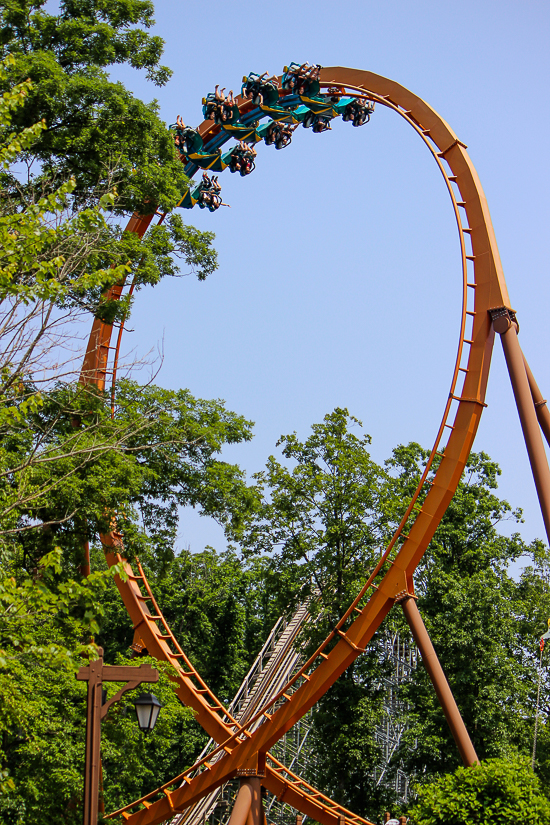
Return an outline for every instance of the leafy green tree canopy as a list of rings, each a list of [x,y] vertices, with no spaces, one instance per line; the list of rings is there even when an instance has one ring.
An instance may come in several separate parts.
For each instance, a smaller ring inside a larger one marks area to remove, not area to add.
[[[7,555],[11,546],[24,553],[17,564],[31,571],[42,557],[60,543],[65,548],[65,563],[79,563],[82,541],[99,539],[99,534],[110,530],[113,511],[117,513],[117,525],[124,533],[128,557],[136,554],[160,566],[173,557],[180,507],[190,505],[225,523],[248,492],[240,468],[217,458],[223,445],[250,439],[250,422],[224,408],[223,402],[196,400],[187,390],[169,391],[153,386],[144,388],[130,381],[120,381],[114,419],[102,396],[85,387],[63,387],[46,395],[40,408],[21,420],[4,439],[0,459],[5,471],[0,476],[0,536],[4,536]]]
[[[0,484],[8,483],[9,492],[0,519],[14,517],[19,506],[35,501],[39,486],[29,490],[29,477],[39,465],[52,467],[52,476],[43,489],[50,492],[56,473],[51,463],[58,461],[58,466],[85,433],[74,433],[75,420],[80,416],[79,405],[84,404],[87,416],[100,417],[104,437],[99,440],[101,454],[108,449],[106,422],[110,415],[100,395],[91,392],[67,390],[64,396],[59,385],[49,397],[47,391],[53,381],[70,368],[71,349],[69,344],[69,366],[59,366],[63,345],[63,333],[79,312],[90,310],[108,320],[124,317],[129,309],[128,301],[106,301],[103,296],[106,289],[132,272],[135,285],[158,282],[163,276],[177,274],[174,253],[185,259],[201,280],[216,267],[215,254],[210,245],[212,235],[184,226],[179,216],[170,216],[167,227],[155,226],[142,241],[135,234],[123,233],[108,224],[104,212],[115,201],[112,193],[106,194],[93,206],[77,209],[69,202],[75,186],[73,178],[51,193],[41,196],[21,210],[12,210],[3,190],[0,195],[0,430],[3,446],[0,457]],[[11,134],[9,142],[0,147],[0,165],[8,169],[20,151],[33,145],[44,126],[40,123]],[[11,128],[14,115],[24,104],[32,84],[26,80],[0,97],[0,123]],[[44,454],[45,434],[40,423],[48,419],[48,437],[59,427],[63,413],[71,436],[65,440],[65,449],[52,453],[51,442]],[[9,55],[0,66],[0,82],[6,79],[7,68],[15,63]],[[80,457],[100,454],[96,448],[84,452],[78,447]],[[75,406],[69,398],[79,398]]]
[[[150,211],[159,206],[168,210],[177,203],[186,181],[181,162],[176,154],[172,136],[159,118],[157,102],[146,104],[136,98],[121,84],[110,80],[107,68],[116,64],[126,64],[138,69],[145,69],[149,78],[158,85],[165,84],[171,72],[160,63],[164,41],[148,32],[153,24],[153,4],[148,0],[64,0],[56,13],[47,12],[45,0],[11,0],[0,7],[0,44],[2,58],[11,53],[16,59],[8,81],[13,84],[29,79],[33,84],[24,106],[14,119],[15,127],[20,130],[43,120],[46,126],[33,148],[21,156],[35,172],[40,168],[38,179],[48,186],[74,177],[76,181],[75,195],[80,203],[86,203],[117,183],[119,194],[115,209],[122,212]],[[26,185],[12,176],[9,181],[12,197],[20,196]]]
[[[526,758],[509,761],[501,759],[490,759],[471,768],[460,767],[452,774],[445,775],[419,788],[418,799],[410,813],[414,825],[525,825],[543,825],[550,822],[550,803],[542,791],[540,781],[532,771]]]
[[[13,664],[10,681],[0,678],[0,713],[2,736],[2,763],[10,769],[0,799],[0,821],[6,825],[79,825],[82,821],[82,806],[86,717],[86,685],[76,681],[73,670],[60,667],[54,658],[43,657],[30,665],[28,661]],[[190,709],[183,706],[173,692],[168,668],[149,658],[150,663],[160,670],[160,679],[153,689],[163,705],[155,730],[146,737],[139,729],[132,703],[143,688],[125,694],[120,702],[113,705],[102,724],[102,758],[106,811],[113,810],[158,786],[159,778],[175,776],[184,765],[193,763],[203,740]],[[47,622],[37,630],[41,642],[48,638],[69,646],[79,640],[65,629],[61,637],[54,623]],[[111,664],[133,664],[127,658],[119,655],[109,660]],[[110,682],[107,686],[109,698],[123,685]]]
[[[199,400],[182,390],[175,392],[120,381],[114,419],[102,396],[85,387],[62,387],[44,394],[43,403],[14,421],[0,448],[0,700],[9,695],[0,712],[0,770],[10,794],[0,804],[0,820],[18,823],[57,821],[61,799],[66,822],[78,822],[79,761],[82,757],[83,711],[72,709],[72,702],[82,703],[82,692],[75,687],[67,692],[68,707],[60,716],[40,708],[54,692],[52,681],[72,679],[82,653],[93,654],[88,641],[105,627],[111,661],[131,643],[131,626],[112,581],[117,568],[107,571],[99,537],[111,528],[112,512],[116,512],[128,559],[138,554],[150,571],[185,573],[185,559],[174,561],[180,506],[191,505],[224,523],[247,490],[240,468],[219,459],[221,447],[250,438],[250,422],[226,410],[221,402]],[[203,739],[195,729],[180,740],[180,723],[190,721],[189,712],[172,707],[177,726],[137,768],[134,760],[144,754],[140,745],[130,757],[126,743],[135,739],[123,717],[114,713],[111,744],[105,744],[110,804],[115,806],[151,788],[193,760]],[[243,626],[246,619],[244,583],[237,559],[231,561],[231,582],[219,588],[219,618],[199,607],[196,627],[207,621],[211,640],[221,643],[233,627],[241,639],[225,649],[228,672],[222,682],[226,698],[249,664]],[[92,543],[93,573],[83,581],[79,573],[85,540]],[[209,676],[215,674],[219,658],[204,642],[199,651]],[[109,633],[114,603],[119,609],[119,633]],[[165,602],[179,609],[192,594],[181,593]],[[59,731],[65,726],[67,742],[63,757],[59,757]],[[206,600],[212,596],[212,580],[201,586]],[[42,777],[44,790],[37,788],[36,777]],[[237,580],[242,593],[235,599]],[[220,590],[226,589],[224,605]]]
[[[550,588],[548,578],[548,551],[538,540],[527,546],[518,533],[507,535],[500,531],[505,521],[520,522],[522,514],[496,495],[499,466],[483,453],[471,455],[458,489],[415,573],[415,589],[420,609],[480,759],[504,757],[512,760],[531,751],[538,671],[538,639],[550,612]],[[398,446],[383,467],[376,464],[367,452],[370,438],[355,432],[360,424],[343,409],[336,409],[302,442],[295,434],[279,440],[288,467],[271,456],[264,472],[256,476],[261,505],[246,512],[235,533],[245,554],[265,554],[268,585],[282,609],[300,595],[311,595],[310,610],[316,619],[304,627],[307,649],[314,649],[351,602],[406,508],[422,474],[429,453],[416,444]],[[319,703],[314,717],[320,784],[327,793],[366,816],[382,803],[382,787],[375,788],[372,771],[378,758],[373,729],[380,717],[383,697],[384,662],[375,636],[367,652],[360,656]],[[385,777],[388,782],[399,766],[409,775],[431,775],[455,770],[460,758],[429,678],[421,663],[400,692],[407,711],[396,723],[406,723],[406,731]],[[408,639],[410,633],[400,609],[393,609],[378,632],[397,631]],[[540,724],[537,769],[546,777],[549,739],[547,724]],[[509,566],[520,558],[532,560],[518,581],[510,575]],[[543,673],[542,704],[548,695],[548,677]]]
[[[312,434],[302,443],[295,434],[283,436],[277,443],[291,466],[287,467],[272,456],[268,459],[266,470],[255,475],[261,506],[246,513],[234,533],[246,555],[257,553],[269,554],[280,585],[283,600],[300,589],[303,595],[316,591],[332,622],[337,621],[372,562],[383,535],[385,472],[370,459],[367,449],[371,437],[353,432],[349,428],[361,429],[361,422],[349,415],[346,409],[337,408],[321,422],[312,426]]]

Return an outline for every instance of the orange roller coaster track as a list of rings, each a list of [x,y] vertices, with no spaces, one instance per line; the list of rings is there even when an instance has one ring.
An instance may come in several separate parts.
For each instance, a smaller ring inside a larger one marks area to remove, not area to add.
[[[427,665],[434,658],[423,641],[421,622],[414,601],[413,575],[457,487],[470,452],[483,411],[495,331],[501,335],[548,534],[550,534],[550,477],[537,417],[546,435],[550,434],[549,416],[535,382],[522,357],[517,338],[517,323],[509,299],[485,195],[464,145],[445,121],[427,103],[397,83],[368,71],[336,67],[320,69],[321,88],[338,87],[344,93],[359,94],[394,111],[409,124],[431,153],[447,187],[457,227],[462,268],[463,294],[457,355],[442,419],[425,471],[395,533],[361,591],[327,639],[284,688],[241,728],[209,689],[181,649],[163,617],[140,565],[135,571],[125,558],[122,537],[115,531],[101,537],[109,565],[123,560],[129,579],[116,583],[135,628],[135,640],[152,655],[173,665],[178,697],[195,710],[198,722],[219,745],[217,751],[149,795],[111,814],[135,825],[153,825],[169,819],[234,776],[261,776],[262,785],[286,802],[324,825],[345,821],[356,824],[368,822],[341,807],[305,783],[269,755],[269,750],[318,700],[361,653],[395,603],[405,605],[405,613]],[[105,390],[112,327],[96,319],[92,328],[80,380]],[[433,679],[465,763],[472,764],[476,757],[443,678],[438,676],[436,664]],[[134,215],[126,230],[143,235],[154,217]],[[205,141],[216,132],[214,121],[204,121],[198,130]],[[123,285],[112,288],[109,298],[121,297]],[[251,104],[240,96],[236,101],[240,111]]]

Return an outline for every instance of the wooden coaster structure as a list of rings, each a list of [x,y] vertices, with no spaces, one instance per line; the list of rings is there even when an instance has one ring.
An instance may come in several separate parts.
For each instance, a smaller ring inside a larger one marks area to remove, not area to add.
[[[414,594],[413,575],[457,487],[470,452],[483,411],[495,331],[501,337],[547,533],[550,540],[550,473],[540,430],[550,444],[550,414],[522,354],[517,337],[519,327],[509,299],[486,199],[464,143],[428,104],[396,82],[366,71],[334,67],[320,69],[321,89],[340,89],[342,94],[355,94],[388,108],[405,120],[430,152],[444,179],[457,225],[462,269],[463,295],[457,356],[442,419],[427,465],[399,525],[361,591],[324,642],[275,697],[242,726],[231,717],[191,664],[166,622],[139,563],[134,568],[126,558],[122,537],[114,530],[102,538],[108,564],[123,563],[129,578],[124,582],[117,578],[117,585],[134,626],[134,644],[173,666],[178,698],[195,711],[197,720],[219,746],[200,762],[146,796],[109,815],[137,825],[163,823],[231,779],[241,777],[241,785],[231,817],[231,825],[259,825],[263,820],[260,786],[323,825],[369,825],[368,821],[341,807],[300,778],[271,756],[268,749],[306,713],[363,651],[394,604],[402,607],[465,764],[472,765],[477,757],[418,610]],[[80,380],[105,390],[111,349],[115,349],[114,380],[122,330],[115,347],[111,348],[113,326],[94,320]],[[143,236],[154,217],[133,215],[126,230]],[[212,120],[203,122],[198,130],[205,144],[220,131]],[[253,104],[245,98],[238,97],[239,112],[245,114]],[[109,298],[120,298],[124,285],[112,287]]]

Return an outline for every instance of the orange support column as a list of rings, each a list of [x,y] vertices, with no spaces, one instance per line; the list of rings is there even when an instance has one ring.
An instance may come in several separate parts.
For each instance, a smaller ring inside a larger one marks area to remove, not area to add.
[[[500,335],[526,445],[548,539],[550,542],[550,472],[524,360],[517,336],[518,327],[514,312],[506,307],[500,307],[490,310],[494,328]]]
[[[261,799],[261,794],[260,781],[258,777],[247,777],[241,779],[240,785],[228,825],[263,825],[260,821]]]
[[[263,808],[261,794],[261,785],[259,777],[252,777],[248,780],[250,783],[252,792],[251,803],[247,819],[247,825],[263,825],[264,818],[263,813]]]
[[[451,690],[421,616],[414,598],[409,595],[401,602],[405,616],[411,630],[415,642],[420,651],[424,665],[429,675],[437,695],[465,766],[470,767],[479,760]]]
[[[533,400],[538,421],[547,442],[550,446],[550,412],[547,406],[547,401],[543,397],[530,368],[524,356],[523,355],[524,364]]]

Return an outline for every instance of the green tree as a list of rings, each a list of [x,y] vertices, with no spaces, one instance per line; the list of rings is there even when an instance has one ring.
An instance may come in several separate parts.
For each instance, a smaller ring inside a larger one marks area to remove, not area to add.
[[[0,679],[0,695],[2,702],[2,760],[9,766],[12,782],[0,796],[0,820],[7,825],[22,825],[26,823],[63,823],[77,825],[82,821],[82,806],[86,717],[86,684],[76,681],[73,670],[60,667],[55,658],[20,661],[11,668],[11,680]],[[132,702],[143,688],[125,694],[122,701],[113,706],[102,724],[102,757],[106,810],[112,810],[157,787],[162,778],[177,775],[182,766],[193,763],[202,741],[191,711],[183,706],[173,692],[167,669],[161,666],[160,680],[153,690],[164,705],[154,731],[145,737],[139,730]],[[61,644],[78,646],[78,636],[49,622],[39,630],[46,643],[59,636]],[[110,663],[129,665],[128,658],[117,656]],[[121,685],[110,682],[108,690],[111,697]],[[148,659],[156,667],[160,666],[155,660]]]
[[[172,209],[187,181],[170,132],[158,117],[156,103],[145,104],[108,76],[108,67],[124,63],[146,71],[153,82],[163,84],[171,73],[160,64],[163,42],[146,31],[153,25],[153,6],[149,0],[62,3],[57,14],[47,12],[45,0],[16,0],[0,7],[0,53],[4,60],[0,78],[0,240],[0,371],[5,382],[16,383],[23,369],[34,381],[52,376],[52,365],[56,362],[58,375],[68,373],[66,341],[75,333],[67,328],[79,313],[90,312],[111,322],[128,316],[130,300],[105,301],[106,288],[128,278],[138,290],[143,284],[155,285],[165,276],[179,274],[178,258],[202,280],[217,268],[216,255],[212,247],[213,234],[185,226],[179,215],[169,215],[164,224],[152,227],[144,239],[121,231],[114,216],[135,211],[149,213],[158,207]]]
[[[301,642],[309,653],[327,636],[357,593],[379,555],[391,521],[387,508],[389,475],[374,462],[367,451],[371,437],[361,434],[361,423],[344,409],[337,408],[319,424],[313,425],[311,435],[303,442],[294,434],[281,437],[278,443],[290,468],[270,456],[265,471],[255,475],[261,505],[249,510],[232,534],[240,540],[245,557],[256,553],[268,556],[267,585],[282,612],[299,599],[308,599],[313,621],[305,625]],[[388,796],[384,788],[376,787],[372,769],[381,759],[374,735],[376,722],[381,718],[383,698],[382,678],[387,668],[374,644],[367,652],[355,661],[315,707],[314,720],[315,783],[336,800],[364,815],[386,803]]]
[[[381,542],[386,534],[384,514],[384,488],[386,480],[384,471],[373,462],[366,449],[371,437],[350,432],[350,427],[359,430],[362,424],[344,409],[337,408],[325,417],[323,423],[312,425],[312,434],[302,443],[295,434],[282,436],[277,443],[292,469],[282,464],[272,456],[268,459],[266,470],[255,475],[257,494],[263,500],[260,507],[243,516],[244,531],[238,523],[233,532],[245,554],[269,554],[272,558],[272,573],[280,591],[282,609],[288,607],[289,597],[316,595],[320,600],[312,602],[312,611],[319,602],[329,624],[337,621],[361,585],[366,570],[372,565]]]
[[[164,41],[148,32],[154,23],[152,2],[148,0],[65,0],[53,14],[47,10],[45,0],[11,0],[0,8],[0,41],[2,56],[13,55],[15,59],[7,83],[19,83],[29,78],[33,84],[24,106],[17,114],[13,125],[20,130],[43,120],[46,127],[30,151],[23,154],[29,170],[26,180],[11,174],[8,179],[13,200],[26,199],[27,187],[42,183],[48,188],[74,177],[76,181],[75,195],[80,203],[95,202],[98,193],[103,194],[114,178],[119,191],[116,209],[123,212],[152,211],[158,206],[170,210],[179,198],[186,181],[181,162],[176,154],[172,137],[159,117],[156,101],[146,104],[136,98],[121,84],[110,80],[108,70],[113,65],[127,65],[146,70],[148,78],[158,85],[164,85],[171,71],[160,64]]]
[[[14,122],[35,88],[28,79],[8,91],[0,99],[0,131],[6,132],[6,142],[0,144],[0,167],[5,173],[0,193],[0,368],[0,398],[2,402],[13,397],[9,391],[27,375],[43,384],[54,376],[67,375],[69,368],[66,362],[53,368],[67,349],[63,338],[75,332],[69,328],[81,313],[91,313],[109,321],[126,317],[129,310],[129,300],[107,301],[104,292],[113,285],[131,277],[138,291],[144,284],[155,285],[164,277],[177,275],[179,271],[175,258],[180,258],[202,281],[217,267],[216,256],[211,244],[213,236],[184,225],[180,216],[169,216],[167,224],[153,227],[143,240],[132,233],[123,233],[110,220],[110,214],[120,201],[113,188],[88,206],[78,207],[77,182],[74,175],[45,193],[34,184],[14,198],[5,179],[18,158],[34,149],[47,127],[44,120],[13,132]],[[5,83],[16,61],[10,54],[0,66],[0,85]]]
[[[73,431],[82,411],[78,407],[86,392],[71,392],[79,400],[73,409],[58,387],[51,393],[52,380],[68,377],[55,363],[63,349],[63,335],[78,313],[91,311],[110,322],[128,316],[128,301],[105,301],[105,290],[131,274],[135,285],[156,284],[163,276],[177,274],[174,254],[184,258],[202,280],[217,266],[211,245],[212,235],[183,226],[180,217],[169,217],[168,228],[155,226],[143,241],[109,224],[107,212],[117,201],[113,192],[104,195],[93,205],[79,207],[74,176],[47,193],[49,179],[40,178],[47,194],[42,194],[33,186],[17,190],[18,199],[8,192],[13,162],[35,148],[47,127],[44,121],[12,131],[18,116],[36,90],[31,80],[26,80],[5,92],[0,100],[0,130],[8,140],[0,148],[0,165],[5,172],[0,191],[0,412],[0,431],[4,445],[0,453],[0,485],[3,491],[0,509],[0,535],[19,531],[18,518],[55,484],[64,460],[76,448],[74,467],[80,467],[109,449],[109,437],[114,436],[113,448],[120,444],[114,435],[116,425],[109,430],[99,394],[86,400],[88,416],[100,416],[86,436]],[[10,53],[0,66],[0,85],[9,84],[9,72],[17,69],[17,59]],[[72,435],[63,441],[68,452],[58,449],[61,417]],[[52,521],[67,520],[67,510]],[[65,463],[61,478],[72,472]],[[45,468],[55,465],[46,481]],[[148,422],[135,422],[137,432]],[[12,14],[17,4],[12,4],[6,12]],[[131,431],[126,425],[124,439]],[[29,43],[22,52],[29,53]]]
[[[518,533],[507,536],[499,532],[499,527],[510,521],[521,522],[521,512],[496,496],[499,467],[485,453],[470,455],[463,478],[415,575],[415,587],[419,607],[480,759],[495,757],[514,758],[517,753],[529,754],[531,750],[537,685],[538,643],[550,614],[550,592],[547,573],[548,551],[538,540],[527,546]],[[400,757],[404,758],[409,770],[421,775],[452,771],[460,764],[457,750],[424,668],[418,667],[404,693],[409,703],[409,728]],[[427,454],[416,445],[396,450],[389,466],[396,475],[397,490],[410,490],[420,476]],[[548,755],[548,732],[543,724],[539,746],[540,768],[546,775]],[[509,573],[510,565],[521,559],[532,561],[517,580]],[[550,685],[545,671],[542,687],[542,703],[546,702]]]
[[[73,198],[75,183],[73,178],[57,189],[20,209],[11,209],[9,196],[0,189],[0,432],[3,441],[0,450],[0,536],[12,535],[22,531],[37,530],[46,499],[48,514],[41,528],[64,522],[78,511],[78,507],[55,514],[53,486],[70,482],[70,476],[110,450],[140,451],[135,441],[130,449],[127,443],[132,434],[142,433],[149,425],[125,399],[126,420],[112,422],[101,392],[61,385],[59,371],[51,362],[63,349],[60,332],[81,310],[91,310],[105,318],[124,317],[128,311],[128,302],[106,302],[104,291],[132,271],[136,284],[155,283],[163,276],[178,272],[171,256],[178,251],[203,279],[216,265],[208,235],[201,235],[174,218],[167,233],[163,227],[155,227],[144,241],[110,227],[104,213],[115,201],[114,194],[104,195],[96,205],[77,209]],[[32,147],[45,126],[41,123],[14,133],[0,151],[0,165],[7,170],[20,153]],[[15,114],[20,111],[33,87],[28,80],[4,94],[0,101],[0,123],[11,127]],[[14,58],[10,54],[0,66],[0,82],[4,81]]]
[[[129,381],[120,381],[114,418],[101,396],[85,387],[63,387],[48,394],[39,409],[31,413],[32,426],[13,427],[3,446],[5,466],[22,467],[15,479],[6,473],[0,492],[0,505],[10,523],[3,529],[7,560],[17,556],[16,565],[30,572],[57,544],[63,544],[65,565],[80,565],[82,540],[99,540],[99,533],[109,531],[113,512],[117,512],[117,525],[124,533],[129,555],[138,553],[147,563],[161,567],[173,557],[180,507],[190,505],[225,523],[230,518],[233,504],[248,494],[240,468],[216,457],[223,445],[250,439],[250,422],[226,410],[221,402],[196,400],[187,390],[171,391],[152,386],[146,388]],[[41,446],[38,457],[25,467],[26,457],[36,451],[36,438]],[[11,507],[14,496],[18,506]],[[74,428],[75,418],[81,424]]]
[[[83,249],[88,245],[97,246],[105,226],[103,211],[113,199],[106,195],[95,207],[86,208],[66,222],[58,221],[59,215],[72,188],[71,181],[20,214],[0,214],[0,341],[4,348],[0,361],[0,432],[3,438],[0,453],[0,611],[2,619],[0,666],[9,671],[8,661],[18,661],[23,651],[32,651],[38,657],[44,648],[36,641],[35,622],[37,614],[50,618],[54,615],[64,616],[71,605],[79,604],[82,631],[91,632],[96,624],[91,606],[106,581],[105,574],[95,574],[88,582],[64,581],[55,591],[50,588],[50,581],[61,568],[60,549],[53,544],[41,557],[36,558],[32,576],[17,580],[17,559],[10,554],[10,543],[18,529],[16,525],[22,514],[19,508],[23,501],[33,498],[32,466],[39,450],[39,442],[30,435],[29,423],[34,420],[44,401],[42,393],[24,382],[31,370],[42,366],[43,339],[48,337],[51,313],[91,289],[103,290],[126,271],[125,265],[106,270],[95,261],[83,264]],[[0,167],[7,169],[18,154],[31,146],[44,127],[41,123],[11,135],[9,141],[0,148]],[[0,101],[0,123],[9,126],[16,111],[23,105],[31,84],[26,81],[3,95]],[[71,660],[66,647],[52,642],[49,646],[49,657],[56,661]],[[13,445],[26,431],[28,452],[13,450]],[[6,67],[15,63],[9,56],[0,67],[0,81],[6,78]],[[67,262],[74,264],[70,276],[64,268]]]
[[[547,549],[538,541],[527,545],[518,534],[502,535],[498,526],[507,520],[520,521],[521,512],[495,496],[499,467],[484,454],[471,454],[463,479],[415,575],[415,587],[421,611],[480,758],[517,756],[531,753],[536,692],[538,640],[550,614]],[[304,627],[310,650],[324,638],[358,591],[413,494],[429,454],[417,444],[397,447],[383,468],[376,465],[366,451],[370,439],[349,432],[359,423],[339,408],[312,429],[312,434],[302,443],[295,434],[279,440],[290,469],[271,457],[264,472],[256,476],[261,505],[248,511],[235,533],[246,555],[256,552],[268,555],[268,586],[282,608],[302,593],[310,595],[310,609],[316,620]],[[381,787],[375,790],[372,773],[379,758],[372,731],[381,714],[384,668],[376,635],[372,644],[318,704],[315,715],[317,766],[322,789],[358,812],[370,816],[392,797]],[[460,758],[427,674],[421,664],[402,691],[408,728],[386,778],[401,764],[409,774],[432,775],[455,770]],[[548,769],[548,729],[541,724],[537,769],[545,776]],[[409,635],[402,613],[396,608],[385,621],[384,627]],[[533,560],[518,582],[508,574],[509,565],[521,558]],[[542,706],[547,702],[549,686],[545,675],[542,687]]]
[[[166,226],[154,227],[144,240],[122,233],[109,216],[144,202],[163,188],[167,206],[182,175],[181,166],[157,175],[149,190],[135,173],[129,183],[123,177],[141,156],[129,154],[115,169],[110,162],[94,171],[87,164],[93,156],[57,141],[69,122],[34,121],[36,111],[54,91],[55,74],[41,73],[41,63],[50,65],[55,49],[42,51],[40,27],[52,31],[62,18],[42,14],[39,4],[13,3],[0,11],[6,23],[0,36],[8,54],[0,69],[0,167],[0,349],[0,611],[0,778],[2,822],[78,821],[83,727],[81,696],[73,678],[82,654],[95,655],[89,636],[97,634],[104,611],[101,595],[117,571],[98,566],[86,581],[80,579],[82,542],[106,530],[114,510],[138,548],[163,565],[176,527],[178,504],[192,504],[222,518],[226,515],[225,497],[242,484],[238,469],[214,458],[223,444],[249,437],[249,424],[214,402],[200,402],[184,392],[171,393],[121,383],[114,418],[104,395],[91,388],[70,384],[70,366],[56,367],[68,323],[86,311],[110,321],[128,316],[129,302],[108,303],[103,296],[107,288],[130,275],[138,288],[179,272],[173,255],[183,258],[201,280],[217,267],[211,233],[200,233],[170,215]],[[156,782],[156,766],[172,775],[196,750],[196,731],[186,745],[179,722],[140,771],[128,761],[116,770],[120,793],[131,795]],[[172,143],[157,118],[149,135],[148,154],[142,167],[148,177],[147,162],[158,171],[164,145],[174,155]],[[73,6],[65,22],[79,38],[92,9]],[[119,732],[123,719],[113,729],[111,754],[123,754],[131,734]],[[107,81],[88,60],[79,80],[93,87],[96,80]],[[13,170],[19,162],[38,163],[38,174],[22,180]],[[155,520],[154,497],[166,503],[167,525]],[[49,158],[43,135],[53,131],[58,154]],[[61,70],[70,86],[78,70],[69,59]],[[134,10],[121,3],[119,21],[124,30]],[[116,40],[100,21],[100,9],[95,34]],[[172,716],[188,723],[190,714],[178,705]],[[25,77],[27,67],[36,79],[11,86],[14,78]],[[136,54],[135,33],[127,32],[129,53]],[[55,89],[58,102],[63,101],[62,82]],[[155,121],[155,107],[144,107]],[[97,112],[86,112],[92,126]],[[144,15],[150,5],[137,3]],[[41,83],[47,75],[50,91]]]
[[[519,759],[511,762],[494,758],[470,768],[459,767],[454,773],[443,776],[419,788],[418,798],[411,812],[411,818],[415,825],[521,825],[525,823],[542,824],[550,822],[550,804],[542,791],[540,781],[530,768],[526,759]]]
[[[114,417],[102,393],[70,383],[70,362],[56,368],[68,325],[86,311],[110,322],[128,317],[129,301],[106,302],[105,289],[129,277],[137,288],[178,272],[177,257],[202,280],[217,267],[211,233],[199,233],[171,214],[162,226],[153,227],[144,239],[122,233],[113,217],[136,209],[145,214],[158,206],[170,210],[187,182],[170,134],[158,117],[156,103],[145,105],[108,77],[107,68],[117,62],[147,69],[153,82],[164,83],[170,73],[159,64],[163,43],[145,31],[153,23],[151,2],[63,3],[59,14],[47,13],[44,2],[16,2],[2,6],[0,40],[5,62],[0,74],[0,163],[0,342],[3,355],[0,364],[0,595],[0,769],[2,822],[79,822],[84,730],[83,686],[73,680],[82,653],[95,654],[88,642],[106,620],[114,571],[107,571],[98,552],[98,534],[108,529],[115,510],[130,554],[138,552],[153,570],[166,568],[172,559],[180,505],[191,504],[224,521],[244,482],[238,469],[215,457],[223,445],[250,437],[249,422],[225,410],[221,403],[199,401],[184,391],[173,393],[123,382],[118,385]],[[145,750],[136,727],[126,716],[127,699],[111,712],[104,725],[104,763],[108,807],[147,791],[194,759],[203,738],[163,677],[159,690],[166,707],[152,742]],[[86,581],[78,574],[84,540],[95,542],[96,569]]]
[[[154,576],[184,568],[184,560],[173,561],[180,506],[191,505],[224,523],[230,519],[233,502],[248,494],[239,468],[217,458],[222,446],[250,438],[250,422],[226,410],[222,403],[201,401],[182,390],[176,392],[121,382],[114,420],[101,397],[83,388],[64,387],[48,393],[38,411],[33,411],[34,426],[15,428],[3,445],[8,465],[22,464],[35,447],[29,432],[41,434],[41,459],[17,476],[27,494],[10,514],[12,527],[5,527],[0,562],[0,695],[8,695],[15,682],[18,692],[0,713],[0,768],[15,782],[5,799],[6,822],[53,822],[58,814],[57,798],[67,804],[67,821],[75,821],[72,807],[79,768],[67,768],[80,760],[82,712],[67,721],[70,745],[62,761],[68,771],[50,772],[58,745],[45,745],[64,722],[44,707],[54,679],[72,679],[92,632],[101,643],[104,632],[109,662],[127,653],[131,630],[129,619],[118,614],[121,629],[113,631],[113,602],[120,602],[101,552],[99,534],[110,529],[110,514],[116,511],[128,558],[138,553]],[[106,747],[106,795],[113,806],[149,790],[193,760],[204,738],[193,725],[178,744],[178,725],[191,723],[190,717],[184,713],[168,738],[138,770],[134,763],[143,750],[140,745],[133,754],[126,743],[132,741],[123,716],[112,730],[112,744]],[[187,633],[207,620],[210,634],[199,649],[209,677],[216,671],[216,654],[208,647],[209,641],[222,645],[233,628],[241,635],[224,653],[227,672],[216,680],[227,699],[246,668],[244,582],[239,582],[240,598],[233,593],[239,574],[237,561],[228,560],[232,580],[225,583],[223,570],[217,592],[221,602],[214,617],[207,590],[213,591],[213,577],[205,576],[201,598],[207,602]],[[83,582],[78,575],[84,539],[93,543],[94,573]],[[0,489],[0,502],[10,497],[10,478]],[[178,609],[188,596],[180,592],[173,606]],[[37,678],[20,679],[22,669]],[[82,423],[76,430],[71,422],[77,415]],[[42,797],[36,789],[43,784],[47,791]],[[33,711],[21,722],[27,706]],[[68,695],[76,698],[76,687]]]

